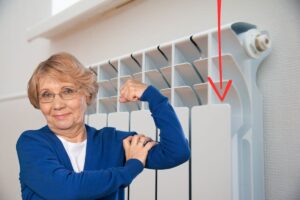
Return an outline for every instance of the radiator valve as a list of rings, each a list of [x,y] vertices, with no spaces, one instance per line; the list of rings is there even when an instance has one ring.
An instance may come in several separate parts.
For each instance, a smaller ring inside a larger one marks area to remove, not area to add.
[[[271,47],[271,42],[267,33],[260,32],[256,29],[250,29],[245,35],[243,45],[248,55],[253,58],[257,58],[265,51]]]

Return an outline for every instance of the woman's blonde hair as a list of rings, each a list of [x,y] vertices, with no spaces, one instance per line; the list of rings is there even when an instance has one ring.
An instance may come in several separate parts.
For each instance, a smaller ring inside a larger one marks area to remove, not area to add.
[[[46,76],[50,76],[60,81],[67,82],[72,82],[78,87],[82,89],[87,97],[87,105],[91,105],[94,101],[97,95],[99,86],[98,86],[96,73],[90,69],[86,68],[72,55],[68,53],[62,52],[64,53],[58,53],[53,55],[46,60],[40,63],[33,73],[28,83],[28,88],[27,92],[30,101],[33,106],[38,109],[40,108],[39,103],[39,96],[38,92],[39,84],[39,80]]]

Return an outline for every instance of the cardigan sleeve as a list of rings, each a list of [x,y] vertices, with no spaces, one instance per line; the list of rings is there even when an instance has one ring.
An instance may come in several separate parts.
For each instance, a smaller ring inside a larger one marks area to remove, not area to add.
[[[20,166],[20,180],[35,193],[43,198],[56,200],[66,199],[70,200],[77,199],[94,199],[106,196],[116,191],[121,187],[124,187],[130,184],[133,179],[143,170],[143,165],[138,159],[131,159],[127,161],[123,167],[110,168],[105,170],[85,171],[78,173],[76,173],[65,168],[59,161],[55,153],[49,144],[37,133],[25,132],[20,137],[16,145]]]
[[[149,85],[142,95],[140,99],[142,101],[146,101],[149,103],[149,107],[150,111],[155,123],[156,127],[160,129],[160,142],[156,145],[149,151],[146,163],[146,168],[155,169],[164,169],[174,167],[181,164],[189,159],[190,155],[190,150],[188,142],[184,135],[182,127],[172,106],[168,103],[168,99],[164,96],[154,87]]]

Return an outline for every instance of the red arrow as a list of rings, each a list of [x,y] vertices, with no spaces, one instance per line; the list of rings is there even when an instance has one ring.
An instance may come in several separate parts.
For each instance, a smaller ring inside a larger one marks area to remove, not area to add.
[[[222,72],[222,66],[221,43],[221,33],[220,29],[221,13],[221,0],[217,0],[218,14],[218,48],[219,66],[220,84],[220,89],[222,90],[223,83]],[[228,80],[230,81],[228,82],[224,92],[222,96],[214,83],[210,77],[208,77],[209,82],[213,88],[215,92],[221,101],[223,101],[225,98],[232,83],[232,80]]]
[[[208,77],[208,80],[209,82],[212,86],[215,92],[221,101],[223,101],[225,98],[227,94],[232,83],[232,80],[229,80],[227,84],[224,92],[222,96],[214,83],[210,77]],[[221,81],[220,84],[221,86]]]

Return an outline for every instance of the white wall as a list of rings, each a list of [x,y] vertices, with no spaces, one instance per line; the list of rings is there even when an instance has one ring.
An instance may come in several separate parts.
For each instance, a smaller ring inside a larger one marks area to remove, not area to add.
[[[52,41],[41,39],[28,43],[25,37],[25,28],[52,14],[51,13],[51,0],[26,0],[0,1],[0,46],[0,97],[25,91],[27,82],[33,70],[39,62],[55,52],[62,51],[68,51],[74,54],[85,64],[90,64],[109,58],[115,57],[194,33],[217,27],[216,1],[194,0],[138,0],[116,11],[106,14],[103,18],[98,17]],[[235,21],[245,21],[258,25],[258,28],[270,31],[273,47],[272,53],[263,63],[258,74],[258,84],[264,96],[265,175],[266,193],[266,200],[300,200],[299,186],[300,182],[300,125],[298,121],[300,117],[300,105],[298,101],[300,97],[298,80],[300,76],[300,42],[298,38],[300,34],[300,0],[254,0],[250,1],[240,0],[223,0],[222,23],[229,23]],[[10,101],[0,101],[0,159],[3,161],[0,168],[0,199],[19,199],[18,169],[15,147],[16,140],[21,132],[26,129],[39,128],[43,123],[43,117],[31,107],[26,99],[18,99]]]

